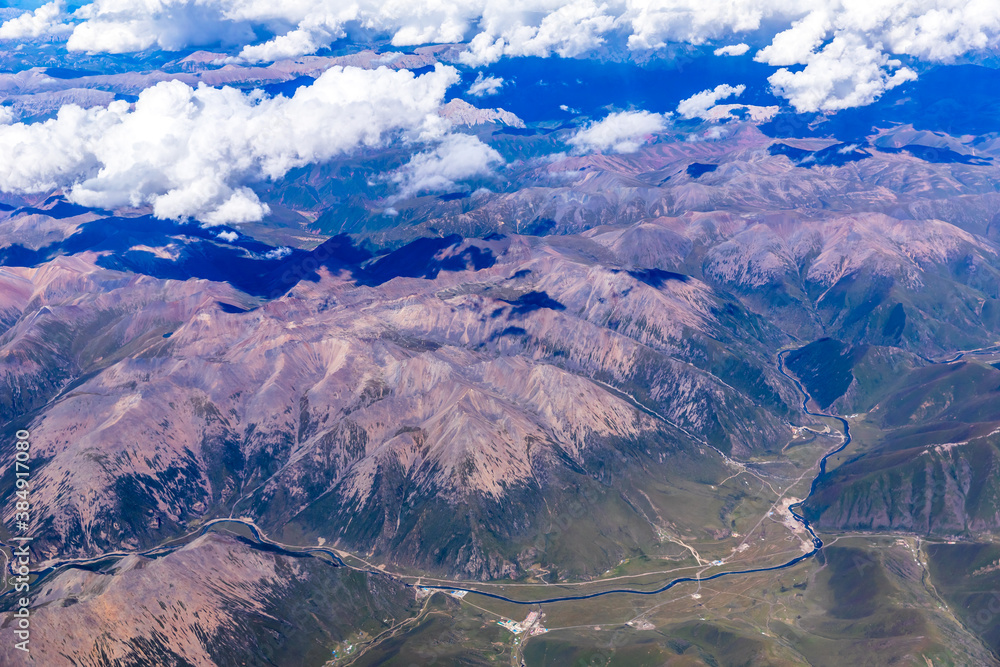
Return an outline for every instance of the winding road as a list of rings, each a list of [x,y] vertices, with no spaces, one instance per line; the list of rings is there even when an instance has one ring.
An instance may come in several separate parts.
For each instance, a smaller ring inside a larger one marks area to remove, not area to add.
[[[502,595],[461,586],[419,585],[423,589],[450,591],[462,591],[514,604],[526,606],[585,600],[611,595],[657,595],[683,583],[692,582],[704,582],[737,575],[776,571],[789,568],[816,555],[825,545],[800,510],[802,505],[815,491],[819,482],[826,473],[826,463],[829,458],[845,449],[851,442],[850,426],[846,419],[834,415],[810,411],[808,404],[811,398],[803,385],[786,371],[783,357],[792,350],[783,350],[777,354],[777,366],[780,373],[794,384],[803,397],[801,408],[804,413],[811,416],[834,419],[842,423],[844,439],[840,446],[826,453],[819,462],[818,471],[811,484],[809,494],[801,501],[789,507],[792,517],[804,527],[811,537],[813,546],[811,550],[784,563],[768,567],[723,571],[704,577],[679,577],[654,590],[613,589],[586,594],[530,600],[519,600]],[[390,573],[372,568],[362,568],[348,565],[334,549],[320,546],[308,547],[282,544],[267,537],[255,523],[245,519],[226,517],[211,520],[188,534],[143,552],[115,552],[82,559],[70,559],[53,563],[41,570],[32,572],[37,578],[33,585],[63,567],[82,566],[131,555],[154,557],[165,555],[181,547],[188,538],[203,534],[216,524],[235,523],[247,526],[260,548],[277,549],[290,554],[324,554],[332,558],[335,566],[392,577],[407,587],[418,586]],[[0,604],[11,593],[0,596]]]
[[[827,460],[832,456],[844,450],[851,442],[850,426],[847,420],[839,416],[811,411],[808,406],[811,397],[800,382],[786,371],[784,365],[784,356],[792,350],[785,350],[777,354],[779,372],[793,382],[803,397],[801,409],[806,415],[835,419],[842,424],[844,431],[844,439],[840,446],[828,452],[819,462],[818,471],[811,484],[809,494],[800,502],[790,506],[789,510],[796,521],[803,525],[812,538],[813,548],[807,553],[775,566],[721,572],[705,577],[683,577],[675,579],[655,590],[614,589],[576,596],[566,596],[526,601],[513,599],[502,595],[467,588],[438,586],[423,586],[428,589],[465,591],[519,605],[532,605],[591,599],[615,594],[654,595],[664,592],[682,583],[691,582],[704,582],[736,575],[775,571],[789,568],[816,555],[822,548],[824,544],[805,517],[796,510],[814,493],[819,482],[826,473]]]

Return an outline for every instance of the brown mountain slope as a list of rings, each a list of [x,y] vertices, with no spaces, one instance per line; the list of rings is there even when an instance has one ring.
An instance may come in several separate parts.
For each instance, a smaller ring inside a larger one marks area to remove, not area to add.
[[[727,462],[711,448],[743,453],[779,447],[787,440],[788,388],[777,381],[766,352],[781,336],[700,281],[601,267],[590,258],[601,247],[586,241],[550,243],[516,237],[489,242],[499,261],[489,270],[443,273],[435,280],[397,278],[377,287],[358,285],[343,274],[301,284],[287,296],[246,311],[216,305],[219,300],[251,306],[250,300],[213,283],[159,281],[95,269],[79,257],[19,272],[34,284],[34,301],[3,339],[13,402],[26,395],[39,396],[31,426],[39,468],[34,498],[45,523],[39,546],[49,556],[152,544],[208,516],[248,514],[278,534],[338,540],[346,547],[439,569],[486,577],[518,573],[566,502],[583,503],[599,549],[569,566],[590,573],[617,562],[625,551],[656,541],[655,525],[618,490],[635,484],[654,497],[693,480],[689,493],[726,475]],[[701,529],[725,532],[721,519]],[[28,360],[47,359],[33,372]],[[101,289],[76,283],[101,280]]]

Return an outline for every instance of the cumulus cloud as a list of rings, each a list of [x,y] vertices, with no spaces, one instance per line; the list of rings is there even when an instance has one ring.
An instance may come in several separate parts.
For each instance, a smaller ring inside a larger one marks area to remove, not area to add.
[[[726,129],[726,126],[714,125],[703,131],[698,133],[691,133],[686,137],[686,141],[691,143],[717,141],[731,136],[732,130]]]
[[[648,136],[664,130],[667,125],[667,119],[665,115],[644,111],[613,112],[600,121],[594,122],[579,131],[567,141],[578,154],[593,151],[621,153],[629,153],[637,151],[641,145],[647,142]]]
[[[359,0],[348,4],[339,0],[291,0],[277,3],[270,0],[146,0],[134,3],[128,0],[94,0],[77,11],[74,18],[81,22],[73,28],[67,44],[70,50],[119,53],[156,48],[171,50],[219,43],[244,47],[238,56],[245,61],[261,62],[313,53],[355,28],[389,36],[394,46],[462,42],[474,36],[464,59],[468,64],[493,62],[505,55],[575,56],[598,47],[615,25],[615,14],[606,11],[610,5],[592,0],[528,0],[517,3],[477,0],[443,3],[438,0]],[[621,0],[611,1],[622,12]],[[270,35],[261,44],[257,35]]]
[[[805,68],[797,72],[782,68],[768,78],[776,92],[787,98],[797,110],[810,112],[821,111],[833,111],[870,104],[884,92],[908,81],[916,79],[916,74],[899,61],[866,45],[856,37],[845,35],[838,37],[816,54],[809,57]]]
[[[504,79],[500,77],[490,76],[486,77],[480,72],[475,80],[468,90],[468,94],[479,97],[497,94],[504,85]]]
[[[745,54],[750,48],[748,44],[744,43],[737,44],[729,45],[715,49],[713,53],[717,56],[740,56]]]
[[[503,160],[499,153],[472,135],[462,134],[453,134],[445,137],[434,149],[415,155],[394,177],[394,181],[400,184],[399,197],[409,197],[421,192],[437,192],[453,189],[459,181],[490,174],[495,165],[501,164]]]
[[[292,249],[286,246],[282,246],[268,251],[264,255],[265,258],[270,260],[281,259],[292,254]]]
[[[534,12],[526,12],[523,7],[512,6],[508,3],[488,3],[479,25],[481,32],[470,41],[468,50],[461,54],[460,60],[467,65],[479,66],[495,62],[505,56],[533,56],[546,57],[554,53],[562,57],[575,57],[597,48],[605,42],[605,36],[615,26],[615,15],[607,13],[608,4],[596,4],[593,0],[571,0],[565,3],[547,2],[539,0]],[[537,25],[523,19],[530,14],[543,16]]]
[[[712,108],[719,100],[734,96],[739,96],[744,92],[745,86],[741,84],[736,86],[722,84],[712,89],[702,91],[680,102],[676,110],[686,119],[701,118],[707,119]]]
[[[970,53],[988,53],[1000,48],[1000,3],[995,0],[811,0],[517,0],[455,0],[352,0],[92,0],[74,13],[69,27],[60,24],[57,2],[9,21],[0,29],[27,38],[71,30],[66,47],[71,50],[118,53],[156,48],[170,50],[217,44],[234,47],[244,61],[268,61],[313,53],[354,30],[387,37],[397,46],[450,42],[468,42],[459,59],[467,65],[480,66],[509,56],[577,57],[598,51],[609,41],[624,39],[632,50],[655,50],[674,43],[703,44],[758,39],[756,59],[779,69],[771,85],[800,110],[832,110],[873,100],[893,86],[912,78],[913,72],[901,64],[904,56],[931,62],[949,63]],[[717,48],[719,56],[746,53],[746,42]],[[840,75],[837,70],[861,68],[861,76]]]
[[[634,49],[658,49],[671,42],[698,44],[758,30],[765,19],[780,19],[800,16],[806,13],[794,0],[634,0],[628,3],[618,21],[630,27],[628,45]]]
[[[251,62],[270,62],[312,53],[320,49],[346,34],[341,24],[327,16],[321,16],[311,20],[305,20],[295,29],[261,44],[245,46],[239,54],[240,59]]]
[[[829,13],[818,10],[793,23],[791,27],[775,35],[770,44],[759,51],[755,56],[755,60],[776,66],[785,66],[797,64],[804,64],[822,43],[831,27],[831,21]]]
[[[6,21],[0,27],[0,40],[28,40],[60,35],[69,32],[73,28],[64,23],[65,13],[65,3],[61,0],[56,0],[41,6],[33,12],[27,12]]]
[[[221,232],[216,237],[228,243],[232,243],[238,240],[239,236],[237,232],[229,230]]]
[[[192,47],[220,44],[227,46],[246,44],[257,41],[254,26],[286,32],[293,27],[272,11],[269,19],[260,6],[258,22],[238,12],[238,6],[248,4],[245,0],[228,3],[217,0],[192,1],[188,0],[95,0],[84,5],[73,14],[73,18],[79,21],[72,29],[67,42],[67,50],[94,53],[129,53],[153,48],[171,51]]]
[[[238,56],[243,60],[253,62],[270,61],[313,53],[345,35],[348,26],[391,36],[392,44],[398,46],[461,41],[481,10],[481,2],[440,3],[435,0],[389,0],[363,0],[347,3],[337,0],[171,0],[93,0],[76,12],[75,18],[80,20],[68,40],[67,47],[75,51],[122,53],[155,48],[171,50],[216,44],[243,47]],[[269,36],[258,44],[260,35]]]
[[[330,159],[362,147],[377,147],[396,137],[412,142],[437,142],[447,135],[449,124],[437,114],[447,88],[459,80],[454,68],[439,65],[432,71],[418,77],[407,71],[332,67],[311,85],[299,88],[292,97],[267,97],[259,91],[246,93],[230,88],[190,87],[178,81],[162,82],[142,92],[132,110],[126,102],[117,101],[105,108],[84,109],[71,104],[61,108],[56,118],[41,123],[0,125],[0,190],[23,193],[64,188],[70,200],[86,206],[106,208],[150,206],[157,218],[195,218],[207,224],[237,223],[262,219],[268,209],[247,185],[265,179],[278,179],[294,167]],[[432,166],[429,158],[413,163],[413,183]],[[463,168],[443,165],[440,173],[459,179]],[[445,138],[441,147],[461,147]],[[434,154],[446,160],[452,152]]]
[[[782,68],[769,78],[773,90],[786,98],[798,111],[832,111],[871,103],[888,90],[916,78],[916,73],[895,56],[909,56],[930,62],[949,63],[968,53],[993,51],[1000,46],[1000,4],[989,0],[885,0],[873,3],[861,3],[848,0],[827,0],[793,23],[756,54],[755,60]],[[804,65],[803,69],[793,72],[786,67]]]

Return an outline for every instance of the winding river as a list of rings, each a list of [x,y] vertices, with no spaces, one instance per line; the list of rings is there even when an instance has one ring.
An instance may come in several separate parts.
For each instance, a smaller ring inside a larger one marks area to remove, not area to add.
[[[499,594],[458,586],[420,585],[423,589],[450,591],[462,591],[519,605],[535,605],[592,599],[610,595],[657,595],[683,583],[692,582],[704,582],[737,575],[776,571],[789,568],[816,555],[822,548],[824,543],[801,512],[802,505],[815,491],[820,480],[826,473],[827,460],[847,447],[851,441],[850,427],[846,419],[838,416],[810,411],[808,406],[810,396],[801,383],[784,369],[784,356],[792,350],[785,350],[777,354],[778,371],[791,381],[802,395],[802,410],[806,415],[835,419],[843,425],[844,439],[840,446],[828,452],[819,462],[818,471],[811,484],[809,494],[802,500],[789,508],[792,515],[808,532],[812,539],[813,549],[786,562],[769,567],[724,571],[704,577],[683,577],[677,578],[654,590],[640,590],[625,588],[608,590],[587,594],[530,600],[518,600]],[[159,546],[133,555],[157,557],[171,552],[181,546],[181,541],[194,535],[201,535],[215,525],[226,523],[237,523],[247,527],[255,539],[246,541],[257,548],[294,555],[310,555],[322,553],[330,557],[333,565],[391,577],[408,587],[417,586],[384,571],[348,566],[334,549],[323,547],[294,547],[274,542],[262,533],[254,523],[238,518],[220,518],[209,521],[194,533],[176,540],[176,546]],[[105,560],[124,557],[133,554],[118,552],[89,558],[60,561],[32,574],[38,576],[33,586],[62,567],[81,567],[98,564]],[[0,597],[0,604],[12,593],[10,591]]]
[[[730,576],[774,571],[789,568],[816,555],[822,548],[824,544],[822,540],[815,532],[809,521],[800,512],[802,504],[814,493],[820,480],[826,473],[827,460],[832,456],[844,450],[851,442],[850,426],[846,419],[833,415],[811,411],[808,406],[810,396],[801,383],[784,369],[784,356],[792,350],[785,350],[777,354],[779,372],[794,384],[803,397],[801,408],[805,414],[818,417],[830,418],[840,421],[844,430],[844,440],[840,446],[830,451],[820,460],[817,473],[812,482],[807,497],[789,508],[792,515],[797,522],[801,523],[811,536],[813,544],[812,550],[781,564],[768,567],[726,571],[720,572],[704,577],[683,577],[675,579],[654,590],[614,589],[594,593],[575,596],[564,596],[527,601],[517,600],[501,595],[482,591],[457,587],[431,586],[423,586],[428,589],[465,591],[519,605],[531,605],[591,599],[613,594],[655,595],[666,591],[682,583],[691,582],[704,582]]]

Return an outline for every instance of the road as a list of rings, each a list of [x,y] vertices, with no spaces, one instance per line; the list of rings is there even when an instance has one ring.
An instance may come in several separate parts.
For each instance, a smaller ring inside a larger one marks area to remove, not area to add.
[[[594,599],[611,595],[632,595],[651,596],[665,592],[680,584],[690,582],[706,582],[727,577],[786,569],[815,556],[823,547],[823,542],[800,511],[803,503],[812,496],[826,471],[827,460],[847,447],[851,441],[850,426],[845,418],[809,410],[810,396],[801,383],[787,372],[784,365],[784,357],[790,350],[778,352],[776,359],[779,372],[794,384],[802,396],[801,410],[807,415],[838,420],[843,428],[843,443],[826,453],[820,461],[806,498],[789,508],[794,519],[804,527],[812,539],[813,549],[778,565],[766,567],[723,571],[707,576],[679,577],[654,590],[640,590],[628,588],[618,588],[586,594],[527,600],[520,600],[503,595],[469,587],[469,582],[423,585],[426,589],[463,591],[506,602],[525,606]],[[375,568],[366,568],[349,565],[335,549],[320,546],[310,547],[284,544],[271,539],[251,520],[232,517],[211,520],[185,535],[143,552],[114,552],[88,558],[62,560],[48,564],[45,568],[32,573],[38,576],[35,584],[61,568],[93,564],[111,558],[125,557],[132,554],[149,557],[162,556],[180,547],[190,538],[204,533],[212,527],[224,523],[237,523],[248,528],[259,546],[300,554],[326,554],[335,566],[392,577],[407,587],[417,586],[398,575]],[[10,593],[0,596],[0,603]]]

